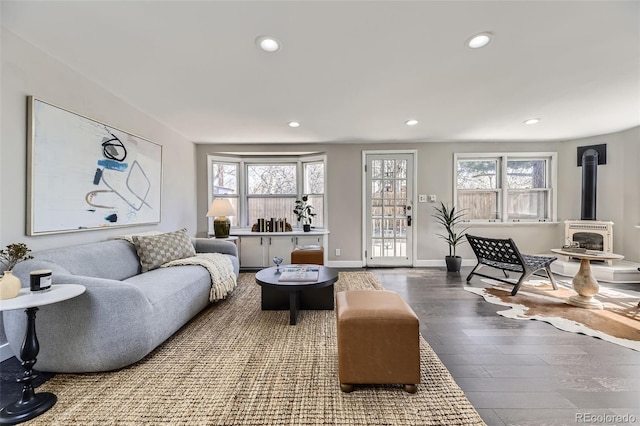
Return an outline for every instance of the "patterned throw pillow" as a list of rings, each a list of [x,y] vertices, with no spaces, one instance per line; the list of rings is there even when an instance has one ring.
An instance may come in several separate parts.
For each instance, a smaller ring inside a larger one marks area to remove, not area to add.
[[[186,232],[186,228],[178,231],[151,236],[133,236],[132,239],[141,264],[141,272],[145,272],[159,267],[165,263],[174,260],[194,256],[196,252],[190,239]]]

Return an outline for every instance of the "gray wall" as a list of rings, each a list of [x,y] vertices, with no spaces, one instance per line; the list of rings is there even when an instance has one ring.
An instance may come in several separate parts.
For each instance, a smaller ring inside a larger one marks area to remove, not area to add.
[[[33,250],[64,246],[101,240],[120,234],[146,230],[164,230],[169,231],[185,227],[194,235],[196,228],[196,203],[194,157],[195,145],[111,93],[3,28],[1,43],[1,101],[0,180],[3,184],[0,188],[0,246],[4,247],[9,243],[24,242]],[[149,139],[163,146],[163,181],[161,223],[157,225],[91,231],[32,237],[25,236],[26,216],[26,136],[27,121],[26,103],[28,94]],[[4,341],[4,330],[0,322],[0,346]]]
[[[640,195],[637,183],[640,179],[638,170],[640,127],[622,132],[577,140],[554,142],[495,142],[388,144],[340,144],[286,145],[282,144],[212,145],[198,145],[196,151],[198,199],[198,232],[204,234],[208,228],[204,213],[207,209],[207,178],[206,155],[224,152],[324,152],[327,156],[328,223],[330,231],[328,253],[328,261],[360,261],[362,256],[361,217],[361,158],[363,150],[414,149],[418,152],[417,194],[435,194],[440,201],[452,202],[453,154],[467,152],[510,152],[531,151],[558,152],[558,221],[580,218],[581,168],[576,166],[577,146],[607,143],[608,163],[598,169],[598,219],[614,221],[614,251],[625,255],[629,260],[640,261],[640,231],[633,226],[640,224]],[[523,252],[543,253],[562,244],[564,237],[564,223],[559,224],[525,225],[519,224],[474,226],[470,231],[481,235],[514,238]],[[418,203],[415,209],[417,233],[417,261],[441,261],[448,250],[446,244],[435,235],[439,230],[432,217],[433,203]],[[463,245],[458,253],[466,259],[474,259],[473,255],[468,245]],[[335,248],[341,248],[341,257],[335,257]]]

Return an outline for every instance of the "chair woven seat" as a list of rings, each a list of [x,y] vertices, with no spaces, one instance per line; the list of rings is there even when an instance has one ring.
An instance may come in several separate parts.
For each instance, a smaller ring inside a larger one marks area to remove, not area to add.
[[[512,239],[498,239],[474,236],[467,234],[465,235],[477,258],[478,263],[465,280],[469,281],[475,275],[496,280],[514,285],[511,294],[515,296],[521,284],[535,272],[544,269],[552,284],[554,289],[558,289],[557,285],[550,269],[550,264],[558,258],[551,257],[521,254],[515,243]],[[521,275],[515,284],[511,281],[477,272],[483,266],[488,266],[502,270],[507,279],[509,276],[507,271],[521,273]]]

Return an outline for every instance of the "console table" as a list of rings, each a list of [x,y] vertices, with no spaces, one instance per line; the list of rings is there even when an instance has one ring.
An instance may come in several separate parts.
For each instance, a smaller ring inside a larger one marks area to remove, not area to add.
[[[29,288],[22,288],[17,297],[0,301],[0,311],[25,309],[27,317],[27,326],[25,338],[21,348],[20,355],[23,367],[25,371],[23,377],[17,379],[17,383],[23,383],[22,395],[19,400],[4,407],[0,412],[0,424],[17,424],[35,418],[55,405],[57,399],[55,395],[49,392],[35,393],[32,382],[37,376],[33,370],[39,350],[39,345],[36,333],[35,320],[38,307],[55,303],[70,299],[84,293],[85,287],[81,285],[71,284],[52,285],[49,290],[40,292],[31,292]]]

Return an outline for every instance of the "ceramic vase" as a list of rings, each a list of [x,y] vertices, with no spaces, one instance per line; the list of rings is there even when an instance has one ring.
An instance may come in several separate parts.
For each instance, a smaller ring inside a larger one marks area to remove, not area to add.
[[[18,294],[21,287],[21,282],[19,278],[13,275],[12,271],[5,271],[3,276],[0,280],[0,300],[15,298]]]

